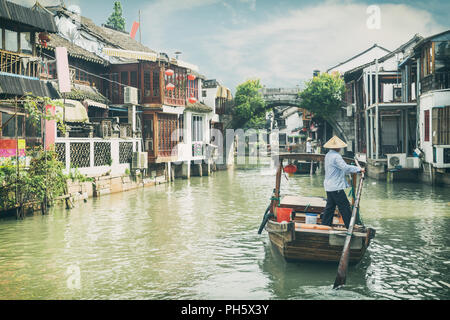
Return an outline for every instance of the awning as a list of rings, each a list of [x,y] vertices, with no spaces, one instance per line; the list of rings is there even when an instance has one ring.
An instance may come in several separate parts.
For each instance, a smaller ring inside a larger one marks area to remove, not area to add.
[[[191,70],[196,71],[198,72],[199,70],[198,66],[194,65],[195,64],[188,63],[184,61],[178,60],[176,60],[176,64],[181,67],[183,67]]]
[[[4,94],[22,96],[27,93],[31,93],[35,96],[45,97],[49,97],[52,99],[57,99],[61,98],[61,97],[57,90],[48,82],[39,80],[39,79],[30,77],[0,72],[0,94]]]
[[[109,109],[109,106],[106,105],[89,99],[86,99],[82,102],[86,103],[89,107],[96,107],[104,109]]]
[[[64,104],[65,106],[64,111],[62,107],[56,106],[56,115],[57,115],[66,122],[79,123],[87,123],[89,120],[87,112],[85,107],[79,101],[66,99]],[[64,100],[57,100],[63,104]]]
[[[103,48],[103,53],[109,56],[125,58],[132,59],[148,61],[154,61],[154,63],[157,59],[157,55],[156,53],[144,52],[125,50],[118,49],[112,48]]]
[[[228,88],[221,86],[220,86],[217,88],[216,97],[220,98],[224,98],[228,100],[231,100],[232,98],[231,92]]]

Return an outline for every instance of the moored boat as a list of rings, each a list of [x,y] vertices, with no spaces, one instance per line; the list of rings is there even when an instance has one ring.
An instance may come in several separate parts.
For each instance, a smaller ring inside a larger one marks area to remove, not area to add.
[[[321,225],[320,214],[324,211],[326,204],[326,199],[318,197],[307,197],[295,195],[280,196],[280,187],[284,160],[313,161],[324,161],[324,155],[314,154],[280,154],[274,193],[260,229],[264,226],[269,235],[270,241],[287,261],[339,262],[347,235],[347,231],[337,208],[334,216],[332,226]],[[356,264],[360,262],[375,235],[375,229],[368,228],[361,224],[356,224],[353,229],[350,245],[350,251],[349,264]],[[356,175],[353,175],[353,188],[356,184]],[[343,158],[347,163],[351,163],[353,159]]]

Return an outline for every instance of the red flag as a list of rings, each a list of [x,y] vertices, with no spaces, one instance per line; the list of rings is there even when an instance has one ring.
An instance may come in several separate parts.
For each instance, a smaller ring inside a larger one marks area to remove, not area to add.
[[[139,26],[139,23],[138,22],[134,22],[132,28],[132,32],[131,30],[130,36],[133,40],[134,39],[138,30]]]

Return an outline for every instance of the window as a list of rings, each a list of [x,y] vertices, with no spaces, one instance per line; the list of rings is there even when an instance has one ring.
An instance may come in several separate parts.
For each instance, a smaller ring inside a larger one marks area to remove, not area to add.
[[[2,113],[2,135],[5,136],[9,137],[13,137],[15,136],[15,132],[14,127],[15,123],[12,115],[6,113]]]
[[[30,118],[27,118],[25,122],[25,131],[26,137],[41,137],[41,126],[39,122],[39,124],[35,124],[28,119]]]
[[[434,145],[450,145],[450,106],[446,106],[442,107],[437,107],[433,108],[432,115],[432,141]]]
[[[144,71],[144,95],[145,97],[149,97],[151,96],[150,77],[150,71]]]
[[[17,120],[17,137],[23,137],[24,133],[24,117],[23,115],[19,115],[18,114],[17,119],[12,115],[6,113],[2,113],[2,135],[6,137],[16,137],[15,126]]]
[[[153,120],[151,119],[147,120],[144,120],[144,138],[147,139],[153,139]]]
[[[429,110],[425,110],[424,113],[424,140],[425,142],[429,142],[430,140],[430,112]]]
[[[159,71],[153,71],[153,95],[154,97],[158,97],[160,94],[160,86],[159,75]]]
[[[24,32],[20,33],[20,40],[21,52],[27,54],[32,54],[32,48],[31,37],[31,33],[29,32]]]
[[[129,73],[127,72],[121,72],[121,83],[127,86],[129,85]]]
[[[137,72],[136,71],[133,71],[130,73],[131,77],[130,82],[130,86],[133,87],[137,88],[138,86],[137,76]]]
[[[6,29],[5,30],[5,49],[8,51],[17,52],[18,50],[18,34],[17,32]]]
[[[3,49],[3,29],[0,28],[0,49]]]
[[[192,116],[192,141],[199,142],[199,141],[203,141],[203,117],[201,116],[194,116],[196,115]]]
[[[449,65],[448,61],[450,61],[450,41],[443,41],[441,42],[436,42],[435,45],[435,71],[438,72],[443,72],[449,69]]]
[[[202,90],[202,97],[207,97],[207,93],[206,90]]]
[[[184,128],[184,114],[180,114],[182,115],[179,115],[179,119],[178,121],[179,125],[178,126],[179,132],[178,137],[179,135],[179,142],[184,142],[184,133],[185,135]]]
[[[198,80],[187,80],[188,90],[188,97],[195,97],[198,101]]]
[[[162,156],[171,156],[173,150],[177,143],[176,139],[172,139],[172,133],[175,132],[178,126],[178,119],[176,115],[166,114],[159,114],[158,117],[159,141],[159,149],[158,153]]]
[[[111,83],[112,89],[112,98],[113,102],[117,102],[119,98],[119,84],[117,83],[119,79],[118,79],[119,77],[117,73],[111,75],[111,79],[113,82]]]

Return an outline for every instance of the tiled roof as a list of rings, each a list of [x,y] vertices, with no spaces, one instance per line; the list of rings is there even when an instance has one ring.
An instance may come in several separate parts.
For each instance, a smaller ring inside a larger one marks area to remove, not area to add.
[[[208,113],[213,111],[213,109],[212,108],[200,102],[197,102],[193,104],[188,103],[185,109],[185,110],[190,111]]]
[[[54,33],[58,31],[57,30],[54,20],[51,14],[46,10],[37,5],[32,8],[25,7],[5,0],[0,0],[0,18],[5,20],[14,22],[22,24],[34,29],[41,31],[45,31]]]
[[[86,50],[79,46],[74,44],[62,37],[56,34],[50,35],[50,41],[46,44],[49,46],[46,48],[52,51],[57,47],[66,47],[67,49],[68,55],[74,58],[84,59],[84,60],[100,64],[107,65],[109,64],[108,61],[104,60],[94,53]],[[37,43],[37,45],[43,48],[42,44]]]
[[[0,94],[13,95],[22,96],[28,93],[32,93],[32,95],[36,96],[45,97],[49,97],[53,99],[60,98],[59,94],[49,82],[47,82],[32,78],[13,74],[0,73]]]

